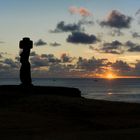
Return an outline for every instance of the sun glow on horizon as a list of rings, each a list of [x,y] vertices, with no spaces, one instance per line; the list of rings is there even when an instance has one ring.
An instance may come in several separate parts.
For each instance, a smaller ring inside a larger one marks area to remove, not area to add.
[[[108,79],[113,79],[117,78],[117,76],[111,73],[109,73],[104,77]]]

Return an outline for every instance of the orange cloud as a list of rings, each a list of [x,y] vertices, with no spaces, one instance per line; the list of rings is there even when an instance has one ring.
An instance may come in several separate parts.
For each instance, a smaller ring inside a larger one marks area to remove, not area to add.
[[[73,6],[69,8],[69,12],[72,14],[80,14],[82,16],[86,16],[84,17],[88,16],[91,16],[92,14],[89,10],[83,7],[78,8],[78,7]]]

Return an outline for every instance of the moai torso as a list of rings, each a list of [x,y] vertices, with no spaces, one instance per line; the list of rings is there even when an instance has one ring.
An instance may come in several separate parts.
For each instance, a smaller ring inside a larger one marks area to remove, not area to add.
[[[29,59],[30,51],[33,47],[33,42],[29,39],[31,38],[23,38],[23,40],[21,40],[19,44],[19,48],[23,50],[22,51],[20,55],[20,61],[21,65],[20,74],[20,78],[22,85],[27,86],[28,86],[32,85],[31,74]]]

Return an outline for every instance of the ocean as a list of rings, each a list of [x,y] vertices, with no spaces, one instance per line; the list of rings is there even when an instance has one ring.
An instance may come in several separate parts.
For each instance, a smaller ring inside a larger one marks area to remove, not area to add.
[[[129,79],[91,79],[75,78],[77,79],[71,78],[66,79],[64,78],[48,78],[44,79],[33,79],[33,85],[52,86],[72,87],[78,88],[80,89],[83,97],[91,99],[106,100],[112,101],[116,101],[131,102],[140,103],[140,79],[133,78]],[[19,79],[6,79],[2,78],[4,79],[0,79],[0,85],[16,85],[20,84],[20,83]]]

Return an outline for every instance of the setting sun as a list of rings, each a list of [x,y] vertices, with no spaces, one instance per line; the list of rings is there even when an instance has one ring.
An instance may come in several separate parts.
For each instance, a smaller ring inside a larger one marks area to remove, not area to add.
[[[109,72],[106,76],[107,79],[113,79],[117,77],[113,74],[111,72],[110,74]]]

